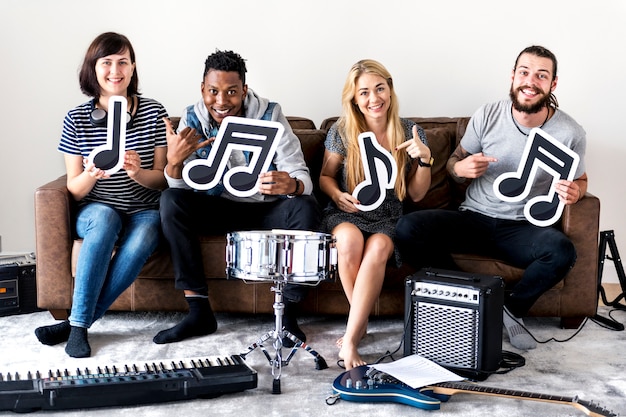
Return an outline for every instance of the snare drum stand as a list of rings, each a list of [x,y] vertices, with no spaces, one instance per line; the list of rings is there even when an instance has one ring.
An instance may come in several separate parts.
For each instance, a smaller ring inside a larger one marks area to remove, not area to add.
[[[280,378],[282,367],[287,365],[299,348],[304,349],[315,357],[316,369],[320,371],[329,367],[322,356],[290,332],[283,328],[282,320],[284,311],[283,290],[286,281],[282,280],[275,280],[275,286],[270,289],[275,292],[275,298],[273,306],[275,317],[275,328],[269,331],[262,336],[254,343],[249,346],[247,352],[240,354],[241,357],[245,359],[246,355],[253,351],[258,347],[262,350],[272,367],[273,384],[272,389],[272,394],[281,394]],[[282,337],[287,337],[295,343],[285,360],[283,358],[282,351],[283,345]],[[272,337],[275,351],[273,358],[263,344]]]

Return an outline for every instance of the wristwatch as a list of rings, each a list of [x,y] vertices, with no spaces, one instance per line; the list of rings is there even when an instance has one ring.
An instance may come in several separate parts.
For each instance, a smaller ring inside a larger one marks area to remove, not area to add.
[[[423,167],[432,167],[432,166],[434,163],[434,158],[431,156],[428,162],[423,162],[421,158],[417,158],[417,160],[418,166]]]
[[[294,178],[294,179],[296,183],[296,187],[294,192],[286,195],[288,199],[289,198],[293,198],[298,195],[298,192],[300,188],[300,183],[297,178]]]

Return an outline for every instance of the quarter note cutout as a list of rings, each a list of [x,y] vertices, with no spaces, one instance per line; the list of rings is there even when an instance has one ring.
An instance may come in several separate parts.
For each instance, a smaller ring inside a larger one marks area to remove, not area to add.
[[[397,164],[390,152],[388,151],[379,144],[373,132],[364,132],[359,135],[358,139],[360,152],[364,170],[365,180],[358,184],[353,191],[352,196],[356,198],[361,204],[354,204],[360,211],[370,211],[374,210],[380,206],[384,200],[386,195],[386,189],[393,189],[397,176]]]
[[[219,184],[222,179],[223,184],[227,191],[238,197],[249,197],[258,192],[258,177],[260,173],[268,170],[275,154],[280,139],[284,132],[284,126],[278,122],[230,116],[224,119],[207,158],[194,160],[186,164],[182,173],[184,181],[191,187],[198,190],[208,190]],[[252,152],[248,165],[234,167],[229,170],[227,165],[231,152],[236,149]]]
[[[524,205],[524,215],[530,223],[539,226],[549,226],[555,223],[560,217],[564,207],[564,203],[560,201],[556,192],[556,182],[562,179],[572,181],[580,160],[579,155],[539,128],[533,128],[530,133],[517,172],[502,173],[493,184],[493,188],[497,197],[506,202],[516,202],[525,199],[530,193],[538,169],[541,168],[553,176],[552,181],[547,194],[533,197]]]
[[[107,175],[111,175],[119,171],[123,167],[126,141],[126,129],[127,99],[123,96],[111,96],[108,101],[107,134],[107,140],[106,144],[95,147],[87,157],[88,161],[93,163],[96,167],[104,171]]]

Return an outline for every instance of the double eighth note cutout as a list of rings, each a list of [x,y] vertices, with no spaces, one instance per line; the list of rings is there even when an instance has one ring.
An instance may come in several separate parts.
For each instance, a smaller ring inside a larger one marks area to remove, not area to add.
[[[183,170],[183,179],[191,187],[198,190],[208,190],[222,182],[225,188],[233,195],[239,197],[249,197],[258,192],[258,177],[260,173],[268,171],[277,149],[279,141],[284,132],[284,126],[278,122],[229,116],[225,118],[212,145],[207,159],[196,159],[186,164]],[[231,152],[236,149],[249,152],[250,157],[247,166],[239,166],[228,169],[227,165]]]
[[[564,203],[560,201],[556,192],[556,182],[562,179],[572,181],[580,160],[579,155],[539,128],[532,128],[523,153],[517,171],[501,174],[492,185],[497,197],[506,202],[517,202],[526,199],[530,192],[539,168],[543,169],[552,176],[552,181],[547,194],[536,196],[527,201],[524,207],[524,215],[529,222],[537,226],[549,226],[555,223],[560,217],[564,208]]]

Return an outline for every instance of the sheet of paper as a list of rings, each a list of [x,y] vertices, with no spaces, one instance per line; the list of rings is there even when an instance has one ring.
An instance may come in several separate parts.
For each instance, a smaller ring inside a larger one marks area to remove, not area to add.
[[[375,369],[390,375],[409,386],[415,389],[442,382],[459,381],[466,379],[446,369],[432,361],[418,355],[414,354],[389,363],[381,363],[369,366]]]

